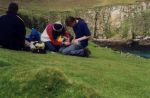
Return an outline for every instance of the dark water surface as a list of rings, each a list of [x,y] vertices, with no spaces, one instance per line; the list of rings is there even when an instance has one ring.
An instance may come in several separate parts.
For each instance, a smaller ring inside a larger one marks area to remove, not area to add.
[[[132,54],[140,56],[146,58],[150,58],[150,51],[141,51],[137,50],[139,51],[135,50],[133,51],[129,50],[131,51],[126,51]]]

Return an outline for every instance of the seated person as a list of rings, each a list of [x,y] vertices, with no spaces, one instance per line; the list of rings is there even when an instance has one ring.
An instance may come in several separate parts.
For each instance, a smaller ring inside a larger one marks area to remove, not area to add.
[[[39,41],[40,43],[40,38],[41,34],[38,30],[38,28],[32,28],[31,33],[27,36],[26,40],[30,42],[33,41]]]
[[[72,39],[72,44],[66,48],[62,50],[62,53],[68,55],[80,56],[85,57],[89,57],[91,53],[88,48],[86,48],[88,45],[88,41],[91,35],[91,33],[87,25],[84,20],[80,18],[77,18],[70,16],[68,18],[67,16],[65,23],[66,21],[66,25],[72,28],[75,34],[73,41]]]
[[[51,23],[47,25],[47,26],[41,35],[41,41],[44,42],[45,42],[47,48],[46,49],[50,51],[57,52],[58,52],[60,48],[66,46],[70,45],[69,34],[70,33],[67,33],[65,28],[61,23],[57,22],[53,24],[51,24]]]
[[[12,3],[9,4],[8,10],[6,14],[6,15],[1,16],[0,19],[0,45],[5,48],[17,50],[22,50],[24,48],[25,44],[25,37],[26,33],[25,26],[23,20],[19,17],[17,13],[18,11],[18,4],[12,2]]]

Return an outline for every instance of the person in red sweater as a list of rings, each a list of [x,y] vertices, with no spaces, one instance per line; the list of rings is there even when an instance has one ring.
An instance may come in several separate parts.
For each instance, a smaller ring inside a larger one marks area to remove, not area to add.
[[[41,35],[41,40],[43,43],[44,41],[46,45],[46,49],[50,51],[57,52],[58,52],[61,47],[65,47],[70,45],[70,40],[69,36],[70,38],[68,31],[67,33],[65,28],[61,23],[57,22],[53,24],[51,24],[51,23],[47,25],[45,29]]]

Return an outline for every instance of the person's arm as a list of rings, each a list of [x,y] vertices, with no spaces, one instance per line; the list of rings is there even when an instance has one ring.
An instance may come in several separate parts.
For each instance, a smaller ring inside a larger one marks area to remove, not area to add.
[[[25,40],[26,30],[24,22],[19,16],[17,16],[18,20],[17,25],[17,31],[18,35],[17,33],[18,39],[19,42],[18,43],[22,46],[20,47],[24,47],[25,43]]]
[[[65,35],[65,41],[62,43],[67,46],[70,45],[70,36],[68,32],[66,32]]]
[[[89,37],[91,36],[84,36],[75,40],[81,41],[87,39],[91,38]]]
[[[72,43],[74,44],[78,44],[80,41],[85,40],[90,38],[90,36],[84,36],[82,37],[77,39],[73,39]]]
[[[83,22],[81,26],[81,30],[84,34],[84,36],[77,39],[72,40],[75,42],[73,43],[77,43],[83,40],[89,39],[91,35],[91,33],[86,23]]]

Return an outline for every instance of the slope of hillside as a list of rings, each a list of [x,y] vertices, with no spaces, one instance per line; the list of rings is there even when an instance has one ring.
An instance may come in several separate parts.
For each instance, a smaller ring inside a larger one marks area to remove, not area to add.
[[[56,53],[38,54],[33,54],[29,52],[17,51],[10,50],[4,49],[0,49],[0,98],[99,98],[99,96],[102,98],[150,98],[150,76],[149,78],[150,70],[150,59],[146,59],[135,56],[130,54],[126,54],[112,51],[112,50],[106,48],[96,47],[92,42],[89,47],[92,51],[92,56],[89,58],[76,57],[72,56],[67,56]]]

